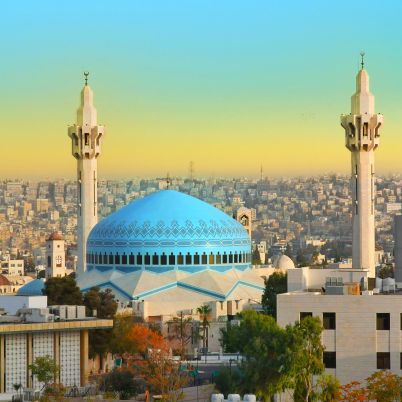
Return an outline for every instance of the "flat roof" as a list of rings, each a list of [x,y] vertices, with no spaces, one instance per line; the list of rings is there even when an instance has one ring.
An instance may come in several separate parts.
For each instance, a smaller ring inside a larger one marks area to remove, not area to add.
[[[91,320],[85,320],[63,321],[43,323],[8,323],[0,324],[0,335],[12,333],[31,332],[52,331],[75,330],[100,329],[109,328],[113,328],[113,320],[103,319],[95,319]]]

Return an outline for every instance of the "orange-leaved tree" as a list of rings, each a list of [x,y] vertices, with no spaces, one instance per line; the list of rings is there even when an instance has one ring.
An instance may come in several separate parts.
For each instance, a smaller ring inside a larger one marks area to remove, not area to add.
[[[369,402],[367,389],[363,387],[361,383],[357,381],[353,381],[341,387],[339,400],[346,402]]]

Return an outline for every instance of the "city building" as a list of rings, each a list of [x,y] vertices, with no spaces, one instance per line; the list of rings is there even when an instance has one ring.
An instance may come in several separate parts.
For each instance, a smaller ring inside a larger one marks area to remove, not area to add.
[[[68,127],[68,134],[72,141],[72,154],[77,161],[77,178],[78,198],[77,196],[78,220],[77,236],[78,251],[77,272],[85,272],[85,268],[86,244],[89,232],[97,222],[98,218],[97,173],[97,159],[101,153],[101,147],[105,131],[105,127],[97,124],[97,111],[93,103],[93,93],[87,82],[88,73],[85,74],[85,84],[81,92],[81,104],[77,111],[77,120],[75,125]]]
[[[17,260],[13,259],[8,259],[0,262],[1,264],[1,270],[2,274],[5,274],[15,276],[24,276],[25,273],[24,268],[24,260],[20,259]]]
[[[260,301],[264,287],[263,280],[251,270],[251,242],[248,234],[241,224],[221,211],[202,201],[191,196],[172,190],[162,190],[135,201],[100,221],[91,231],[87,244],[87,271],[78,275],[78,284],[84,292],[92,287],[111,288],[119,301],[132,303],[136,312],[145,318],[163,320],[163,316],[174,314],[184,309],[192,309],[209,302],[217,302],[223,306],[228,301],[235,300]]]
[[[46,278],[59,277],[63,277],[72,272],[71,270],[67,270],[65,258],[66,256],[65,246],[65,242],[61,234],[57,232],[53,232],[46,241],[46,251],[47,261],[46,272],[45,274]]]
[[[0,307],[4,313],[0,317],[0,393],[15,393],[14,385],[20,385],[25,389],[39,390],[42,386],[32,374],[29,367],[38,356],[51,356],[60,367],[60,372],[55,380],[66,386],[84,386],[87,382],[89,372],[88,359],[88,331],[96,329],[111,328],[113,324],[112,320],[104,320],[85,317],[85,306],[47,306],[47,296],[0,296]]]

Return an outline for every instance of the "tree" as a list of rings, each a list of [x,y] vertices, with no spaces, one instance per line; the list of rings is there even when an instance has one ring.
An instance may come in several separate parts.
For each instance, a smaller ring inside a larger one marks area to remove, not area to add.
[[[261,265],[260,252],[259,254],[258,248],[255,248],[255,249],[252,254],[252,265]]]
[[[340,394],[339,401],[346,402],[369,402],[368,396],[367,389],[363,387],[360,382],[354,381],[345,385],[341,386],[340,390]]]
[[[57,277],[47,279],[42,293],[48,297],[48,305],[82,305],[83,301],[82,295],[80,290],[76,284],[75,279],[68,276],[59,278]]]
[[[118,392],[119,394],[119,398],[123,400],[127,400],[137,395],[140,389],[140,384],[135,379],[132,372],[126,369],[115,369],[112,371],[103,378],[103,386],[105,391]]]
[[[227,329],[222,332],[222,342],[226,351],[236,351],[242,354],[243,359],[239,366],[243,374],[243,378],[239,387],[243,393],[256,393],[258,397],[264,401],[269,401],[273,395],[286,389],[290,385],[291,359],[288,332],[278,326],[273,317],[267,315],[259,314],[254,311],[245,311],[240,314],[240,325],[228,325]]]
[[[179,353],[183,361],[185,357],[186,347],[194,337],[194,323],[191,317],[183,317],[182,311],[179,316],[180,317],[175,317],[167,323],[168,327],[168,340],[172,342],[172,346],[178,343]]]
[[[317,391],[316,392],[317,400],[321,402],[330,402],[339,401],[341,391],[340,390],[340,384],[339,380],[335,377],[331,375],[323,373],[318,379],[316,387]]]
[[[231,393],[237,393],[241,392],[242,388],[241,384],[242,384],[243,380],[241,372],[237,367],[231,368],[233,367],[225,367],[220,370],[218,374],[215,378],[215,386],[217,390],[226,396]]]
[[[402,396],[401,389],[402,391],[402,382],[401,377],[387,370],[382,370],[380,371],[374,372],[371,376],[366,379],[367,383],[367,391],[369,400],[374,400],[384,402],[389,402],[400,401]]]
[[[314,393],[313,377],[322,374],[324,370],[323,357],[323,352],[324,348],[321,342],[322,326],[320,319],[317,317],[307,317],[302,320],[286,327],[286,331],[290,341],[289,345],[292,357],[292,367],[294,382],[293,386],[294,390],[294,401],[311,401]]]
[[[286,274],[281,271],[275,272],[271,275],[268,278],[265,282],[265,288],[264,293],[262,297],[262,305],[266,313],[272,316],[276,319],[277,313],[277,294],[283,293],[287,293],[287,272]]]
[[[177,402],[183,398],[182,388],[188,384],[188,373],[180,371],[180,365],[169,357],[167,351],[162,349],[151,349],[148,352],[143,371],[148,384],[149,384],[153,392],[162,395],[162,401],[171,402]]]
[[[48,355],[42,356],[37,357],[33,363],[28,367],[31,371],[33,376],[37,378],[38,382],[43,383],[46,390],[50,383],[55,381],[57,377],[60,370],[59,366],[55,362],[55,360]]]
[[[203,346],[204,352],[208,346],[207,338],[208,334],[208,328],[210,325],[209,320],[211,312],[211,308],[207,305],[203,305],[197,308],[197,313],[199,314],[201,322],[202,336],[203,342]]]
[[[110,289],[101,290],[97,287],[94,287],[84,294],[83,303],[86,307],[86,312],[87,316],[92,316],[94,311],[96,311],[96,317],[104,319],[113,319],[117,310],[117,304],[114,295]],[[99,329],[97,330],[90,331],[89,336],[89,356],[92,357],[99,355],[101,370],[103,367],[103,358],[105,354],[111,350],[111,339],[112,329]]]

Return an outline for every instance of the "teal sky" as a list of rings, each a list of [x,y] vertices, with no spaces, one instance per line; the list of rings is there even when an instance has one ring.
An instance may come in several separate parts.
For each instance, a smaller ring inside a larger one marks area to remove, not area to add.
[[[1,0],[0,5],[1,24],[0,103],[1,116],[0,133],[3,151],[0,158],[0,177],[74,177],[75,170],[66,127],[74,122],[84,70],[89,70],[100,122],[107,126],[107,135],[99,165],[100,177],[152,176],[169,172],[173,175],[186,174],[190,160],[194,161],[197,175],[257,175],[262,163],[267,175],[313,174],[325,171],[348,172],[350,156],[345,148],[338,115],[349,112],[360,49],[365,50],[372,91],[376,97],[376,110],[384,114],[385,124],[382,133],[382,143],[376,154],[378,172],[401,171],[402,122],[400,118],[402,107],[402,1],[238,1],[234,0],[130,1],[35,1]]]

